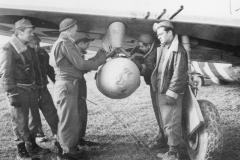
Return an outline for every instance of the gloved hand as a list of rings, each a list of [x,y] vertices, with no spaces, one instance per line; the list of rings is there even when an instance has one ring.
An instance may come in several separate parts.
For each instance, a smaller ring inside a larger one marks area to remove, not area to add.
[[[172,105],[176,104],[176,99],[167,95],[166,96],[166,104],[168,105]]]
[[[102,48],[100,49],[99,49],[94,57],[87,59],[93,61],[94,61],[100,57],[102,53],[106,54],[106,51]]]
[[[99,55],[98,59],[97,57],[98,64],[99,66],[105,63],[106,63],[106,56],[105,52],[102,51],[98,53]]]
[[[137,66],[140,72],[141,72],[142,68],[143,68],[142,65],[139,61],[135,59],[131,59]]]
[[[20,106],[19,96],[17,95],[12,95],[14,96],[9,96],[9,101],[11,106],[17,107],[21,107]]]

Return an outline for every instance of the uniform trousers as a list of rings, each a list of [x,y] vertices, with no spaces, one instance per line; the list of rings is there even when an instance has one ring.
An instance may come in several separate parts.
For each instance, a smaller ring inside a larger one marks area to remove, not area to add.
[[[51,129],[53,134],[57,134],[57,130],[58,120],[57,111],[54,105],[51,95],[48,90],[47,87],[43,87],[39,93],[38,91],[38,108],[40,109],[44,116],[47,122]],[[40,113],[38,117],[36,113],[34,118],[32,114],[32,113],[31,109],[29,112],[29,129],[33,137],[36,137],[37,134],[40,133],[43,135],[44,135],[42,128]],[[12,126],[14,134],[15,139],[19,138],[19,134],[17,128],[17,126],[12,123]],[[40,95],[42,96],[39,96]]]
[[[159,115],[162,119],[162,126],[165,134],[168,138],[168,145],[171,146],[177,146],[180,144],[181,140],[181,136],[182,128],[181,124],[182,118],[182,103],[183,95],[180,95],[179,93],[176,103],[177,104],[171,105],[166,104],[166,96],[165,94],[161,94],[158,88],[158,90],[156,93],[156,98],[158,106],[160,111],[160,115]]]
[[[52,97],[47,87],[46,86],[40,89],[39,90],[39,108],[41,111],[43,115],[51,129],[53,134],[57,134],[58,117],[56,108],[55,108]],[[38,128],[36,129],[35,130],[34,125],[31,120],[32,119],[32,115],[31,114],[29,115],[30,119],[29,128],[34,135],[35,135],[42,132],[42,127],[41,118],[39,117],[35,118],[37,119],[37,123],[36,121]]]
[[[68,79],[64,78],[66,79],[57,78],[54,87],[54,102],[57,109],[58,116],[59,120],[58,125],[57,138],[63,150],[63,153],[75,154],[81,135],[83,126],[81,122],[83,118],[82,119],[81,112],[81,108],[79,108],[79,102],[80,104],[79,98],[83,96],[79,92],[79,79],[77,78],[71,78],[69,77]]]
[[[85,78],[83,76],[83,78],[79,80],[79,98],[78,96],[79,104],[79,109],[80,113],[79,113],[81,118],[81,122],[80,120],[81,125],[82,129],[81,127],[80,139],[81,138],[85,137],[87,125],[87,117],[88,113],[86,100],[87,96],[87,87]]]
[[[152,103],[152,104],[154,111],[155,115],[159,128],[159,134],[161,134],[160,129],[161,131],[161,123],[160,123],[162,118],[161,117],[159,108],[157,104],[156,97],[156,92],[154,92],[151,85],[150,86],[150,92]]]
[[[38,90],[30,87],[26,87],[25,89],[23,88],[17,88],[19,95],[20,106],[19,107],[15,107],[9,104],[9,105],[11,109],[12,120],[12,124],[15,128],[16,133],[17,135],[20,139],[21,140],[16,143],[21,143],[21,141],[27,142],[31,141],[31,135],[29,127],[29,113],[30,111],[33,118],[32,119],[33,126],[35,124],[37,124],[38,119],[37,121],[36,117],[40,117],[38,107]]]

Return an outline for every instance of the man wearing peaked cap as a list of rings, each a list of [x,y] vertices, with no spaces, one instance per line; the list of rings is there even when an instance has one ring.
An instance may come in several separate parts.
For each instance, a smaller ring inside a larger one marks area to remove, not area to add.
[[[33,120],[31,121],[36,122],[36,118],[39,116],[38,105],[38,91],[37,87],[35,83],[36,77],[34,69],[34,63],[36,62],[36,58],[31,50],[26,45],[30,40],[33,35],[33,31],[35,27],[29,20],[25,19],[21,19],[15,23],[15,32],[10,39],[8,43],[4,45],[2,50],[0,53],[2,58],[0,60],[0,68],[1,82],[7,94],[8,99],[11,110],[12,120],[13,126],[16,126],[18,136],[20,140],[16,141],[17,149],[17,159],[32,159],[29,157],[36,154],[40,151],[45,153],[49,151],[42,148],[35,143],[35,138],[31,135],[29,127],[29,112],[31,112]],[[33,123],[34,126],[38,124]]]
[[[94,41],[94,38],[90,37],[88,34],[84,33],[77,33],[76,37],[75,38],[75,43],[79,48],[83,54],[86,54],[86,50],[87,50],[91,41]]]
[[[181,140],[182,103],[183,95],[187,88],[188,74],[188,62],[187,53],[181,43],[179,43],[177,34],[175,34],[173,25],[168,21],[164,21],[159,23],[155,23],[153,26],[153,31],[157,33],[157,37],[161,43],[161,46],[157,48],[156,66],[151,76],[151,84],[153,89],[156,93],[157,99],[157,104],[159,108],[162,119],[162,127],[166,136],[168,140],[167,143],[169,146],[169,151],[164,155],[160,153],[156,156],[165,160],[179,160],[178,148],[180,144]]]
[[[87,113],[88,115],[86,99],[87,97],[87,88],[86,81],[83,74],[83,78],[79,81],[79,93],[81,93],[83,97],[84,98],[79,99],[80,103],[79,104],[79,108],[81,108],[82,122],[82,132],[80,137],[82,137],[79,141],[79,145],[82,146],[86,145],[90,146],[99,145],[99,143],[94,142],[85,140],[84,138],[86,133],[87,123]],[[86,49],[87,50],[91,41],[94,41],[94,38],[90,37],[87,33],[82,33],[78,32],[75,38],[75,43],[78,47],[80,51],[84,54],[88,54],[87,53]],[[97,54],[95,57],[88,59],[89,61],[93,61],[97,59]],[[89,72],[87,69],[85,72]]]
[[[35,28],[34,24],[33,26],[30,20],[26,19],[24,19],[24,18],[20,20],[15,23],[15,29],[24,28],[31,28],[35,29]]]
[[[156,32],[157,32],[157,29],[161,27],[163,27],[170,28],[174,30],[174,28],[172,24],[170,23],[172,22],[167,21],[163,21],[159,23],[154,23],[153,27],[153,31]]]
[[[89,34],[82,32],[78,32],[75,38],[76,43],[77,45],[77,41],[82,41],[80,40],[89,39],[87,40],[92,41],[95,39],[90,36],[89,35]]]
[[[80,93],[81,87],[80,83],[83,78],[84,71],[97,70],[99,66],[106,62],[106,56],[103,52],[99,53],[99,57],[94,61],[89,61],[84,59],[84,55],[75,43],[75,39],[77,35],[77,23],[74,19],[68,18],[62,21],[59,26],[59,31],[61,32],[57,41],[53,45],[52,49],[50,53],[50,65],[53,66],[56,76],[56,81],[54,87],[54,102],[58,112],[59,124],[58,122],[57,141],[59,141],[55,144],[58,148],[58,158],[80,159],[84,156],[77,152],[77,148],[80,139],[82,139],[83,128],[82,123],[83,125],[82,108],[78,106],[80,105],[79,99],[82,99],[84,93]]]

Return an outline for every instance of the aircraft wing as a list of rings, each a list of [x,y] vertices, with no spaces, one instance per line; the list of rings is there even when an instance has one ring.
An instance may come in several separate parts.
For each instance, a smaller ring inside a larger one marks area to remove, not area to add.
[[[211,61],[233,63],[239,62],[239,58],[234,55],[239,55],[240,49],[240,4],[239,0],[190,0],[102,0],[73,0],[69,1],[63,0],[24,0],[18,1],[14,0],[0,1],[0,35],[4,35],[11,36],[14,32],[14,23],[24,17],[30,20],[37,27],[34,31],[37,35],[41,37],[42,41],[48,43],[53,43],[57,38],[59,34],[59,25],[62,20],[66,18],[72,18],[78,21],[79,31],[86,33],[96,39],[90,45],[90,50],[98,50],[102,45],[110,24],[117,21],[124,23],[126,27],[126,32],[123,41],[123,49],[134,48],[137,44],[136,38],[143,33],[155,34],[152,29],[153,24],[165,20],[171,20],[178,35],[185,35],[191,37],[191,58],[203,61]],[[182,8],[182,9],[175,17],[174,14]]]
[[[176,32],[180,35],[187,35],[202,40],[224,44],[228,46],[239,46],[240,40],[240,22],[239,13],[240,3],[236,0],[227,1],[223,0],[214,0],[210,1],[204,0],[195,0],[191,1],[183,0],[127,0],[100,0],[73,0],[69,1],[61,0],[40,0],[23,0],[19,1],[9,0],[4,2],[0,2],[0,35],[11,35],[14,31],[14,23],[23,17],[30,19],[37,27],[35,31],[45,42],[50,43],[56,40],[59,34],[58,29],[59,23],[65,18],[70,17],[76,19],[79,24],[79,30],[82,32],[87,32],[97,40],[93,42],[92,47],[101,47],[101,42],[107,32],[109,24],[115,21],[120,21],[127,25],[127,30],[126,37],[124,40],[124,46],[128,47],[134,45],[134,39],[143,33],[152,33],[152,27],[153,23],[168,19],[183,5],[184,9],[172,19]],[[159,17],[163,12],[166,8],[166,12],[160,19]]]

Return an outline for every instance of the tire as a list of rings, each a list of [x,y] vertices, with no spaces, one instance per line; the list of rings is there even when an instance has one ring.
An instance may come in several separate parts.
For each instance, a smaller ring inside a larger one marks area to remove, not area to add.
[[[188,139],[185,140],[189,156],[191,160],[220,160],[223,147],[223,129],[220,121],[220,117],[216,108],[212,103],[206,100],[198,100],[199,105],[205,122],[200,128],[196,130],[194,134]]]

